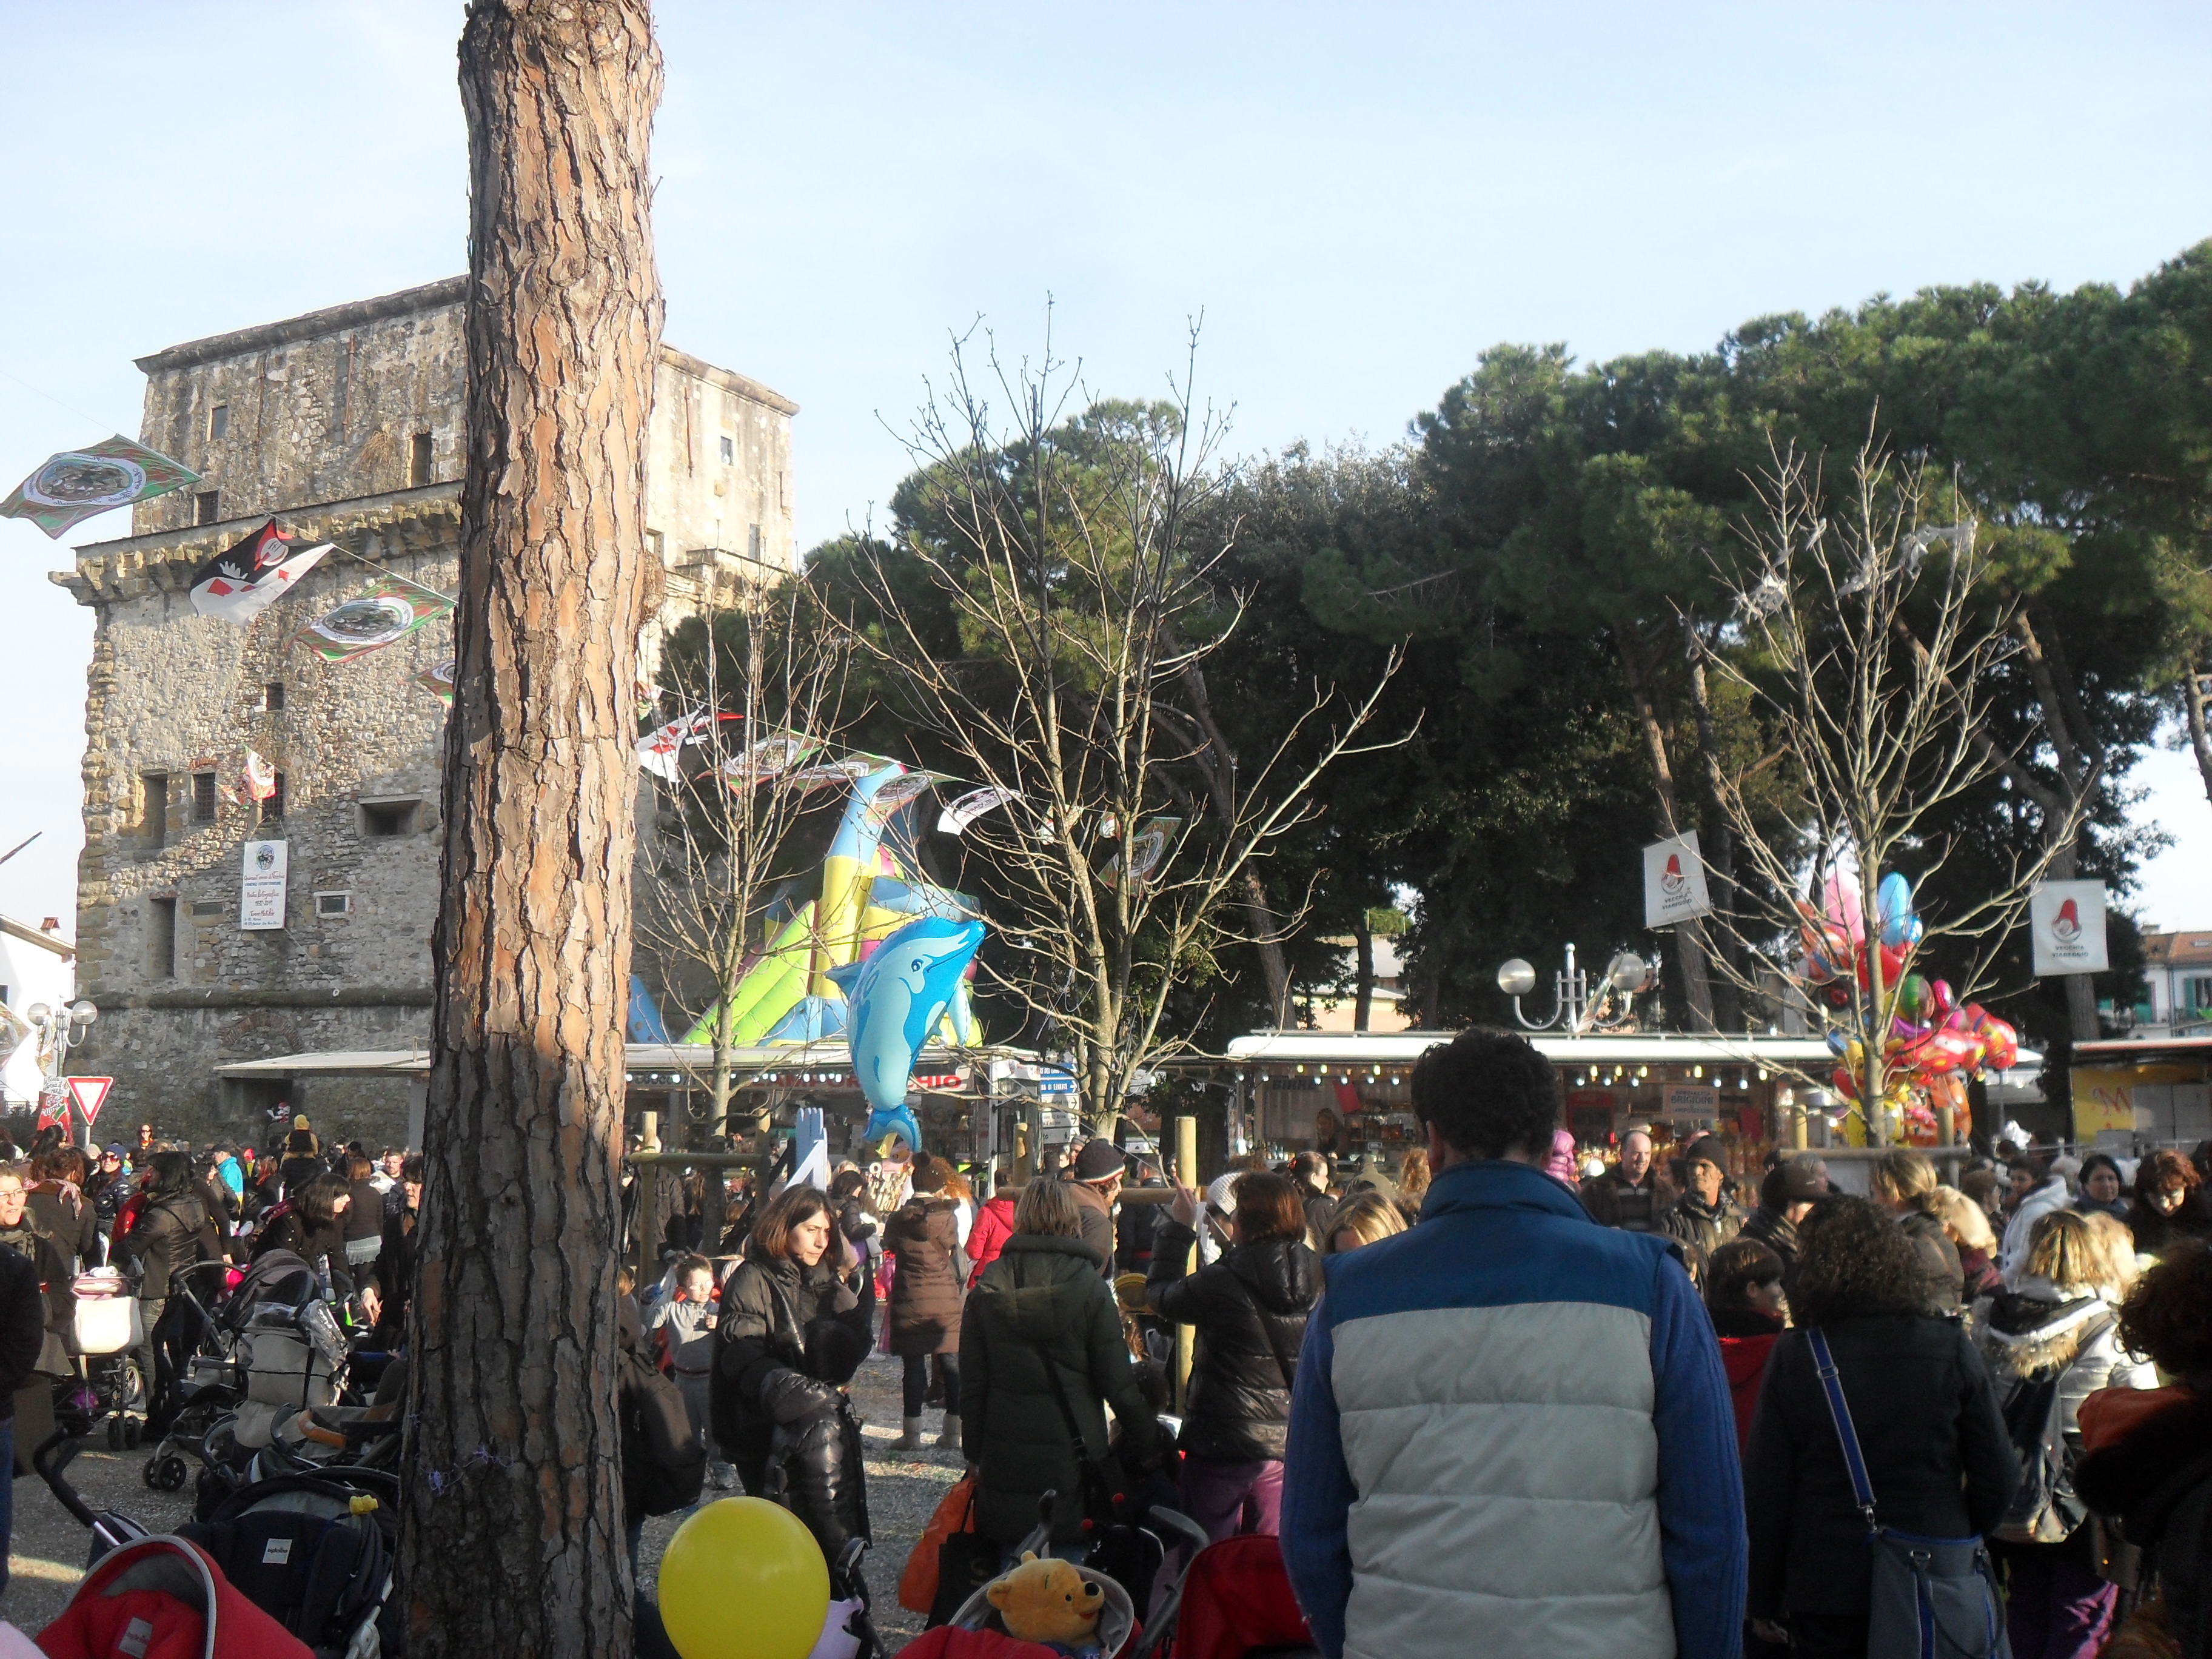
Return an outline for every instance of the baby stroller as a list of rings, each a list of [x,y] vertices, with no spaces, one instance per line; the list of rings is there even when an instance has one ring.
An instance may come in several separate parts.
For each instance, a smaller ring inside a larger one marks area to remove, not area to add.
[[[1278,1539],[1268,1534],[1231,1537],[1200,1549],[1181,1579],[1162,1601],[1155,1623],[1137,1647],[1131,1659],[1150,1659],[1155,1653],[1185,1659],[1319,1659],[1312,1635],[1297,1604],[1285,1570]]]
[[[191,1545],[226,1593],[234,1590],[272,1620],[274,1630],[305,1644],[236,1650],[316,1656],[316,1659],[373,1659],[398,1632],[383,1627],[398,1617],[390,1602],[397,1530],[398,1477],[382,1472],[334,1469],[323,1476],[292,1476],[254,1484],[234,1493],[207,1516],[180,1527],[176,1535],[150,1541]],[[96,1569],[150,1540],[148,1529],[125,1514],[93,1511],[66,1478],[66,1466],[82,1444],[64,1428],[40,1445],[33,1466],[58,1501],[92,1532],[87,1562]],[[105,1576],[95,1571],[78,1593],[80,1601]],[[82,1650],[101,1654],[133,1650],[126,1646],[94,1646]]]
[[[78,1376],[59,1390],[59,1415],[106,1419],[109,1449],[120,1450],[137,1446],[148,1392],[135,1355],[143,1338],[139,1304],[130,1284],[117,1270],[105,1268],[78,1274],[71,1282],[74,1302],[68,1346]]]
[[[204,1550],[179,1537],[149,1534],[114,1548],[82,1581],[63,1613],[39,1635],[39,1646],[52,1659],[105,1659],[112,1654],[197,1654],[206,1659],[313,1659],[312,1651],[228,1581]]]
[[[157,1408],[164,1425],[162,1435],[141,1473],[147,1485],[157,1491],[180,1491],[191,1471],[186,1458],[198,1456],[207,1433],[222,1418],[234,1411],[246,1397],[237,1334],[216,1311],[232,1305],[219,1294],[232,1269],[221,1261],[195,1263],[173,1278],[172,1312],[165,1312],[163,1324],[181,1321],[182,1331],[172,1326],[173,1339],[185,1356]]]

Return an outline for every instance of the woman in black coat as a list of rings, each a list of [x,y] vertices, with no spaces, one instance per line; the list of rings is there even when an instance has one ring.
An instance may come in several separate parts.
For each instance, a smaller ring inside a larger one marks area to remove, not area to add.
[[[865,1355],[868,1333],[852,1324],[858,1301],[842,1282],[843,1246],[823,1193],[810,1186],[789,1188],[763,1212],[749,1242],[747,1256],[723,1285],[716,1327],[708,1409],[712,1432],[723,1457],[735,1466],[748,1495],[771,1495],[770,1467],[782,1448],[816,1438],[811,1431],[833,1420],[840,1424],[839,1443],[850,1445],[851,1455],[842,1472],[852,1486],[832,1493],[828,1510],[805,1500],[819,1483],[778,1484],[776,1492],[833,1557],[843,1536],[838,1510],[851,1516],[861,1480],[857,1431],[847,1440],[841,1420],[852,1409],[839,1381],[817,1376],[809,1357],[809,1331],[821,1321],[831,1319],[851,1328]]]
[[[1753,1424],[1745,1466],[1750,1574],[1747,1611],[1756,1634],[1801,1654],[1864,1655],[1869,1613],[1872,1553],[1803,1326],[1825,1331],[1863,1455],[1881,1524],[1905,1532],[1950,1539],[1984,1535],[2002,1516],[2016,1480],[2015,1462],[1990,1379],[1982,1359],[1957,1322],[1927,1314],[1923,1260],[1913,1240],[1876,1206],[1854,1197],[1827,1199],[1807,1218],[1792,1310],[1802,1328],[1785,1332],[1774,1345]]]
[[[960,1441],[956,1403],[959,1391],[958,1349],[963,1287],[959,1270],[966,1260],[961,1252],[957,1202],[945,1193],[950,1164],[924,1153],[915,1158],[912,1176],[913,1197],[886,1220],[882,1234],[884,1246],[897,1263],[890,1298],[890,1346],[903,1364],[902,1434],[893,1449],[910,1453],[923,1449],[923,1408],[931,1355],[942,1357],[949,1401],[938,1447],[957,1449]]]
[[[350,1296],[355,1287],[348,1261],[343,1221],[351,1200],[346,1182],[334,1175],[323,1175],[307,1182],[266,1222],[252,1251],[256,1261],[276,1250],[287,1250],[298,1255],[317,1272],[327,1272],[334,1295]]]
[[[1319,1259],[1304,1242],[1308,1221],[1299,1193],[1286,1178],[1269,1173],[1248,1173],[1231,1184],[1233,1245],[1218,1261],[1185,1278],[1203,1197],[1193,1189],[1181,1188],[1154,1236],[1146,1303],[1161,1318],[1196,1327],[1197,1340],[1179,1444],[1184,1454],[1182,1508],[1216,1540],[1240,1533],[1277,1534],[1291,1391],[1307,1319],[1322,1283]]]

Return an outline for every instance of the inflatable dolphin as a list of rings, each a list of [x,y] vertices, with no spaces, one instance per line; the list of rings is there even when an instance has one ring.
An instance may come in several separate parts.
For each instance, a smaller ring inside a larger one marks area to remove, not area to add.
[[[856,1082],[872,1109],[865,1137],[872,1142],[896,1132],[919,1152],[919,1129],[904,1103],[915,1061],[951,1001],[986,932],[981,921],[927,915],[902,927],[884,939],[866,960],[832,969],[830,975],[845,994],[848,1004],[847,1030]]]

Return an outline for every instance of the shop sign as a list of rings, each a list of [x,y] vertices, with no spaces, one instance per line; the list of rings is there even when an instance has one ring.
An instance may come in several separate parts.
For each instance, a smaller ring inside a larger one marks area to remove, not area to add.
[[[1710,1084],[1668,1084],[1663,1090],[1663,1113],[1670,1118],[1713,1119],[1720,1115],[1720,1091],[1717,1086]]]
[[[2039,977],[2103,973],[2109,968],[2106,922],[2106,891],[2102,883],[2090,881],[2039,883],[2031,894],[2030,917],[2034,973]]]
[[[1646,926],[1653,929],[1668,927],[1710,913],[1712,908],[1695,830],[1647,846],[1643,854],[1645,884]]]

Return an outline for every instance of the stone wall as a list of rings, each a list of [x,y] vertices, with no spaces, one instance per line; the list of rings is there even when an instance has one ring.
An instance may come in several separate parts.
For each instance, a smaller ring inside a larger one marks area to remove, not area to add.
[[[204,472],[203,485],[137,507],[132,538],[79,549],[76,568],[53,578],[97,615],[88,689],[84,848],[79,874],[79,987],[102,1011],[72,1069],[114,1075],[114,1120],[191,1139],[257,1132],[276,1084],[220,1087],[216,1066],[296,1053],[428,1048],[440,850],[440,778],[446,707],[416,677],[453,653],[444,620],[351,662],[334,665],[293,641],[305,623],[386,571],[449,593],[458,580],[463,375],[462,284],[459,279],[181,346],[139,361],[149,375],[143,440]],[[659,369],[648,455],[648,516],[667,574],[663,607],[641,643],[647,672],[671,623],[791,566],[789,402],[738,375],[666,349]],[[270,514],[298,534],[341,546],[246,629],[193,611],[188,589],[195,569]],[[328,1134],[393,1142],[404,1134],[408,1085],[403,1079],[315,1077],[287,1096]],[[289,863],[284,927],[248,932],[240,927],[242,846],[250,840],[283,840]],[[239,788],[248,747],[283,776],[282,815],[269,815]],[[192,496],[215,491],[211,523]],[[760,559],[746,556],[757,523]]]

